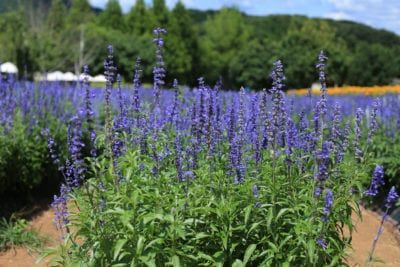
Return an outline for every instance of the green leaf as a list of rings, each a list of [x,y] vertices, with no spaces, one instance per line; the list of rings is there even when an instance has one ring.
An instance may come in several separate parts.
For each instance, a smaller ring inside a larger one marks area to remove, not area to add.
[[[233,267],[245,267],[245,264],[241,261],[238,259],[236,259],[232,266]]]
[[[136,255],[141,255],[143,251],[143,248],[145,240],[143,236],[139,236],[137,243],[136,251]]]
[[[202,239],[208,237],[210,237],[210,235],[203,232],[199,232],[201,233],[197,233],[195,237],[195,240]]]
[[[256,244],[252,244],[248,246],[245,252],[244,258],[243,260],[243,264],[244,262],[245,266],[251,257],[253,253],[256,248]]]
[[[246,225],[248,224],[252,209],[252,206],[247,206],[245,209],[245,217],[244,224]]]
[[[275,219],[277,221],[278,221],[280,217],[284,215],[285,213],[290,211],[291,212],[292,210],[288,208],[284,208],[280,210],[277,215]]]
[[[180,267],[180,260],[178,256],[174,255],[172,258],[172,265],[175,267]]]
[[[314,240],[309,240],[307,244],[307,246],[308,256],[311,263],[314,263],[315,257],[315,244]]]
[[[127,239],[119,239],[116,243],[116,245],[114,247],[114,251],[113,260],[116,260],[118,257],[121,250],[126,243],[127,241]]]

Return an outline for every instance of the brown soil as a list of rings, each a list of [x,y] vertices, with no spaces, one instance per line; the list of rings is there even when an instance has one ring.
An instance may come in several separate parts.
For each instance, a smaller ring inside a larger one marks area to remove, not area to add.
[[[362,222],[355,214],[353,217],[356,227],[352,240],[353,250],[349,251],[348,262],[351,267],[359,266],[365,266],[366,261],[375,235],[379,227],[380,221],[380,215],[374,212],[362,208]],[[394,226],[393,222],[385,222],[383,233],[378,243],[374,256],[385,262],[383,263],[374,263],[369,266],[387,266],[400,267],[400,231]],[[44,260],[38,264],[35,263],[39,253],[30,252],[25,248],[16,248],[0,254],[0,267],[17,267],[50,266],[48,261]],[[58,244],[61,236],[52,222],[54,215],[54,210],[48,209],[33,217],[30,226],[48,239],[46,246],[53,246]]]
[[[348,260],[349,266],[365,266],[373,240],[380,226],[381,216],[374,212],[361,208],[362,214],[362,220],[353,213],[353,221],[356,226],[352,241],[353,250],[349,252]],[[398,228],[396,229],[394,222],[389,220],[384,223],[384,229],[375,249],[374,258],[378,259],[384,263],[379,263],[375,262],[367,266],[387,266],[400,267],[400,232]]]
[[[0,254],[0,267],[22,267],[45,266],[50,266],[48,261],[44,260],[38,264],[35,263],[39,255],[37,252],[31,251],[23,247],[17,247],[17,248],[8,250],[8,251]],[[30,222],[29,227],[36,230],[42,236],[46,239],[46,246],[56,246],[60,239],[60,235],[53,223],[54,213],[54,209],[47,209],[35,215]]]

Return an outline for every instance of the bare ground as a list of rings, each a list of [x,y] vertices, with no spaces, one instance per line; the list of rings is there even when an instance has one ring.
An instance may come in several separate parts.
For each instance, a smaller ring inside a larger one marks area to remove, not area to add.
[[[30,251],[26,248],[22,247],[17,248],[8,250],[7,252],[0,254],[0,267],[22,267],[45,266],[49,266],[49,262],[45,260],[37,265],[36,260],[38,256],[38,252]],[[53,246],[57,245],[60,241],[60,235],[53,223],[54,213],[53,209],[47,209],[37,214],[31,221],[29,227],[38,231],[40,235],[46,238],[46,246]]]
[[[348,262],[350,266],[365,266],[374,237],[375,237],[379,227],[381,219],[381,215],[361,207],[362,215],[362,221],[353,213],[353,220],[356,225],[356,228],[354,233],[352,242],[353,250],[349,251]],[[385,263],[374,263],[368,266],[381,266],[400,267],[400,232],[398,228],[396,229],[393,221],[385,221],[383,233],[378,241],[374,256],[376,258],[377,258]]]
[[[353,250],[349,251],[348,262],[351,267],[364,266],[374,238],[380,223],[380,215],[374,212],[361,208],[363,217],[362,222],[356,215],[352,216],[357,228],[353,234]],[[385,222],[383,233],[379,241],[374,255],[385,263],[374,263],[368,266],[381,266],[400,267],[400,231],[395,227],[393,222]],[[20,267],[49,266],[49,262],[45,260],[36,265],[36,261],[38,254],[34,252],[30,252],[25,248],[19,247],[0,254],[0,267]],[[37,230],[40,234],[48,239],[47,246],[56,246],[60,241],[60,237],[59,233],[52,222],[54,214],[52,209],[47,209],[33,217],[30,224],[30,227]]]

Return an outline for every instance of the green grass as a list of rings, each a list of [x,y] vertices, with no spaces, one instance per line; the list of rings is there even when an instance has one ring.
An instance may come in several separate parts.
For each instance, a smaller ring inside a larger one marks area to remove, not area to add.
[[[25,246],[26,248],[35,250],[43,246],[44,238],[40,236],[36,231],[27,229],[28,224],[26,220],[17,218],[11,218],[8,222],[4,217],[0,222],[0,251],[4,251],[18,246]]]

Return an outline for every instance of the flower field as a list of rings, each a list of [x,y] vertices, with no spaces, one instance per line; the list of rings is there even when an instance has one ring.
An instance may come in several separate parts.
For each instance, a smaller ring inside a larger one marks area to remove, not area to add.
[[[400,96],[393,91],[377,96],[373,93],[355,94],[359,89],[350,89],[351,95],[343,95],[326,87],[326,66],[330,62],[322,51],[318,56],[315,69],[321,84],[320,94],[286,94],[284,64],[278,60],[271,67],[272,87],[259,92],[225,91],[222,82],[210,86],[202,77],[195,88],[180,86],[178,80],[166,81],[167,73],[164,62],[164,29],[156,28],[154,41],[156,62],[153,71],[154,81],[151,89],[143,88],[141,82],[141,60],[137,59],[131,88],[123,88],[113,47],[108,47],[104,67],[107,82],[104,88],[92,88],[88,82],[89,67],[85,66],[82,81],[75,85],[42,82],[35,84],[10,78],[2,80],[0,86],[0,194],[29,194],[34,191],[48,190],[55,185],[61,185],[52,203],[55,210],[55,223],[63,239],[63,244],[47,252],[55,265],[66,266],[216,266],[346,266],[346,254],[352,240],[343,231],[353,231],[352,213],[358,213],[360,201],[368,205],[381,206],[384,212],[382,223],[386,220],[398,201],[400,166]],[[372,262],[382,229],[376,229],[377,237],[371,241],[371,253],[365,261]]]
[[[329,88],[328,93],[330,95],[356,95],[354,94],[369,95],[376,96],[388,94],[400,94],[400,85],[393,85],[391,86],[377,86],[369,87],[353,86],[349,86],[337,87]],[[320,93],[319,90],[300,89],[296,90],[292,90],[288,92],[289,94],[296,95],[318,94]]]

